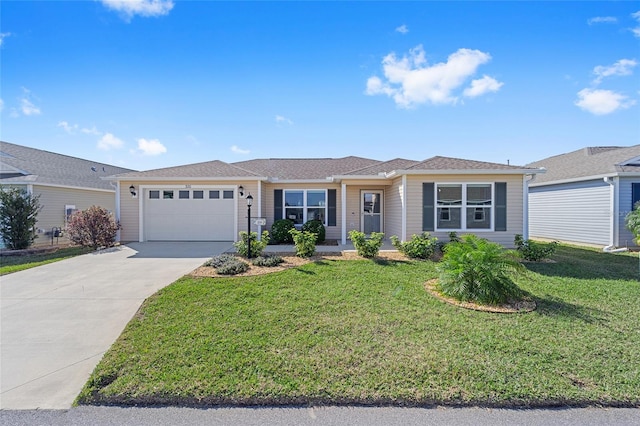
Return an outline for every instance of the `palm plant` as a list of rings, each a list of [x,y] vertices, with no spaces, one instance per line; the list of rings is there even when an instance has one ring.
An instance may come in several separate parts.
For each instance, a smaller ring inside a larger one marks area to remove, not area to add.
[[[462,236],[459,242],[450,243],[439,266],[439,288],[442,293],[462,301],[471,301],[486,304],[498,304],[522,297],[523,293],[513,281],[511,276],[524,270],[518,259],[517,253],[512,250],[506,250],[500,245],[478,237],[472,234]]]

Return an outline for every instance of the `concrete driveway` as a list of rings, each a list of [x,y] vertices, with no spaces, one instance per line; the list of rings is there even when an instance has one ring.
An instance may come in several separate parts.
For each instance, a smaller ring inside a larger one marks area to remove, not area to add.
[[[232,243],[135,243],[77,257],[0,277],[0,409],[68,409],[105,352],[117,338],[144,300],[155,292],[201,265],[206,259],[231,249]]]

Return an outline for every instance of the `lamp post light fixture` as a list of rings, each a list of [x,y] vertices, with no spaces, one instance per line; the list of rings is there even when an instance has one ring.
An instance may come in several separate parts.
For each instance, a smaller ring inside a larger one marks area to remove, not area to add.
[[[251,259],[251,208],[253,200],[253,198],[249,193],[246,198],[248,211],[247,216],[247,258]]]

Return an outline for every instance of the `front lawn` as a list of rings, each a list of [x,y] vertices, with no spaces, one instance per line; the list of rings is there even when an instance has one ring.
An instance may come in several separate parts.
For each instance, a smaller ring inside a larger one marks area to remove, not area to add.
[[[65,248],[61,248],[53,252],[47,252],[49,253],[9,256],[4,256],[0,257],[0,275],[4,275],[15,272],[62,260],[90,252],[91,249],[80,247],[67,247]]]
[[[326,260],[263,276],[226,278],[182,278],[147,300],[112,348],[106,353],[77,400],[82,404],[177,404],[181,405],[330,404],[462,405],[503,406],[601,405],[640,405],[640,289],[637,258],[561,246],[554,257],[558,263],[527,264],[528,274],[517,283],[534,297],[539,307],[534,312],[523,314],[498,314],[467,310],[439,301],[424,290],[423,283],[436,276],[434,263],[417,261]]]

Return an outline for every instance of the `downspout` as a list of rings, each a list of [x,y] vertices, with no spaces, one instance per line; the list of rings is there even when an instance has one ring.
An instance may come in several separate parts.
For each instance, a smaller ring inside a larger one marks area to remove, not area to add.
[[[537,176],[535,173],[531,175],[524,175],[523,178],[523,238],[525,241],[529,239],[529,188],[529,184],[535,180]],[[529,179],[526,177],[529,176]]]
[[[628,250],[627,248],[620,248],[616,249],[615,242],[615,232],[617,224],[617,211],[615,203],[616,199],[616,192],[617,186],[615,181],[610,177],[604,177],[603,179],[605,183],[609,184],[610,188],[610,221],[609,228],[610,238],[609,245],[603,248],[603,251],[610,253],[624,252]]]

